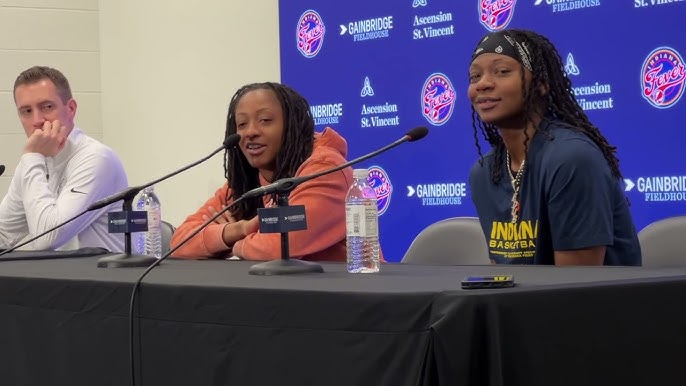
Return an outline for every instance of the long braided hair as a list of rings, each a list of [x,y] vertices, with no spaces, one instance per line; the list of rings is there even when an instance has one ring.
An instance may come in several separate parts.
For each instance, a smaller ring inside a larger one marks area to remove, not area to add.
[[[293,177],[300,166],[312,154],[314,143],[314,121],[311,114],[309,104],[304,97],[288,86],[278,83],[267,82],[249,84],[242,87],[235,93],[230,102],[227,118],[225,138],[237,132],[235,113],[236,107],[242,96],[251,91],[263,89],[273,91],[280,103],[283,111],[284,132],[280,148],[275,161],[274,181],[283,178]],[[251,166],[239,147],[225,150],[224,159],[224,174],[229,185],[231,194],[226,196],[227,202],[231,199],[235,201],[246,192],[259,186],[259,171]],[[232,216],[237,220],[253,218],[257,213],[257,209],[264,207],[262,198],[257,197],[240,203],[231,210]]]
[[[615,154],[617,149],[608,143],[607,139],[602,135],[597,127],[593,125],[575,98],[570,80],[564,70],[564,64],[555,46],[545,37],[532,31],[512,29],[500,32],[509,34],[517,41],[525,45],[529,52],[532,69],[532,80],[526,87],[524,67],[520,64],[522,77],[522,88],[524,100],[523,116],[526,124],[532,124],[535,114],[540,114],[540,105],[544,104],[544,115],[560,121],[565,128],[584,133],[600,148],[615,178],[621,178],[618,159]],[[495,126],[482,122],[472,105],[472,122],[475,143],[483,165],[483,155],[478,136],[478,131],[494,149],[494,159],[491,165],[491,179],[493,183],[499,183],[502,177],[502,165],[505,152],[504,142]],[[542,96],[539,90],[540,85],[545,85],[546,95]],[[544,124],[538,129],[544,133],[549,124]],[[525,147],[529,139],[526,133]]]

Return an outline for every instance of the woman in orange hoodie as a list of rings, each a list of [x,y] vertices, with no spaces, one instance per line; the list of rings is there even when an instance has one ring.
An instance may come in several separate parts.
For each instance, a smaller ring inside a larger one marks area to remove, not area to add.
[[[316,134],[308,102],[298,93],[289,87],[278,83],[258,83],[247,85],[238,90],[231,100],[228,112],[225,138],[237,132],[241,137],[238,148],[225,150],[224,169],[227,182],[195,213],[189,216],[175,232],[171,242],[172,249],[219,211],[251,189],[268,184],[282,178],[313,174],[346,163],[347,144],[344,138],[329,127]],[[289,205],[305,205],[308,230],[289,232],[290,257],[308,260],[346,261],[345,195],[352,180],[352,168],[347,168],[310,180],[296,187],[289,195]],[[177,250],[173,256],[193,258],[224,258],[233,255],[249,260],[272,260],[281,258],[280,233],[260,233],[257,212],[258,208],[274,206],[276,198],[271,195],[241,202],[209,225]]]

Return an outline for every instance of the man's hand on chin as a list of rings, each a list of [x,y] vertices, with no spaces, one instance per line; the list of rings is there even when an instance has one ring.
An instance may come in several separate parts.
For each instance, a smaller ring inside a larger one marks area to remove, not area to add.
[[[41,129],[36,129],[27,140],[24,149],[24,154],[29,153],[39,153],[46,157],[53,157],[59,153],[64,147],[66,143],[67,133],[67,128],[61,124],[58,120],[52,122],[46,121]]]

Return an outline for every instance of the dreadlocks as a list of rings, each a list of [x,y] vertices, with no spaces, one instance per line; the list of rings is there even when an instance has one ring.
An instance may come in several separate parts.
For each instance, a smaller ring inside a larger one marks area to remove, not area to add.
[[[276,158],[276,164],[273,181],[283,178],[293,177],[300,166],[312,153],[314,142],[314,121],[311,115],[308,102],[298,93],[288,86],[277,83],[268,82],[245,85],[235,93],[230,102],[226,126],[225,138],[237,132],[235,113],[236,107],[242,96],[251,91],[262,89],[273,91],[280,103],[283,111],[284,132],[280,149]],[[224,174],[231,189],[227,202],[231,199],[235,201],[246,192],[259,186],[259,171],[250,165],[240,149],[234,148],[225,150],[224,159]],[[231,210],[233,217],[237,220],[253,218],[257,213],[257,209],[264,207],[260,197],[244,201]]]
[[[527,125],[533,123],[533,117],[539,111],[541,103],[545,104],[545,116],[551,117],[562,122],[565,128],[584,133],[600,148],[614,176],[620,179],[619,161],[616,156],[616,147],[610,145],[599,129],[592,124],[583,110],[575,99],[571,82],[564,70],[564,65],[556,48],[546,37],[531,31],[513,29],[499,32],[511,36],[516,42],[520,42],[528,52],[531,67],[532,79],[528,86],[525,81],[524,66],[520,63],[522,67],[522,88],[524,100],[524,108],[523,115]],[[485,139],[494,149],[494,158],[491,168],[491,178],[494,183],[499,183],[502,177],[502,166],[504,152],[504,142],[495,126],[482,122],[472,106],[472,123],[477,149],[483,163],[483,156],[478,137],[479,130]],[[539,85],[544,85],[548,95],[542,96],[538,89]],[[550,122],[544,117],[545,124],[541,125],[540,131],[545,132]],[[525,140],[525,146],[529,139],[528,134]]]

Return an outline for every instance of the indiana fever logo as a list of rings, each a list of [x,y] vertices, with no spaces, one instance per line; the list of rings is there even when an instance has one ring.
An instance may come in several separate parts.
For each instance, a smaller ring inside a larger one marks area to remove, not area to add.
[[[375,192],[377,197],[378,214],[381,215],[388,209],[390,202],[392,190],[392,186],[387,174],[380,166],[373,166],[368,169],[368,182]]]
[[[297,46],[299,51],[307,58],[311,58],[317,55],[322,47],[325,33],[325,28],[322,20],[319,14],[313,10],[306,10],[299,19],[297,30]]]
[[[423,114],[428,121],[434,125],[439,126],[445,123],[450,117],[453,111],[456,98],[456,94],[450,80],[444,74],[438,73],[433,73],[426,81],[423,87],[422,96],[422,110]]]
[[[677,51],[668,47],[661,47],[654,50],[646,59],[642,67],[641,79],[643,91],[642,96],[651,104],[657,108],[663,109],[671,107],[680,99],[684,92],[686,76],[686,70],[684,61]]]
[[[516,0],[479,0],[479,15],[481,24],[491,31],[496,31],[505,28],[510,22],[513,16]]]

